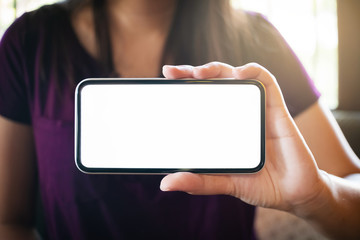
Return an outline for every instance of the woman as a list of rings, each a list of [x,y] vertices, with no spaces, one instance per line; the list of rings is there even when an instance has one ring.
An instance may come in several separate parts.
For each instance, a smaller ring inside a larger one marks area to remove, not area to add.
[[[327,233],[337,236],[323,219],[317,219],[309,213],[311,201],[314,192],[320,189],[329,189],[314,162],[312,156],[297,131],[281,100],[281,95],[273,83],[273,77],[262,67],[252,66],[234,70],[231,65],[237,66],[254,61],[263,65],[277,77],[289,110],[306,139],[320,169],[340,177],[359,172],[356,158],[347,148],[346,141],[336,135],[339,131],[318,101],[318,95],[298,61],[284,41],[268,22],[258,15],[240,12],[233,16],[228,1],[111,0],[105,1],[96,0],[92,1],[75,1],[44,7],[34,12],[23,15],[7,31],[0,45],[0,163],[0,200],[1,238],[35,238],[33,223],[35,194],[38,183],[42,197],[48,234],[51,239],[136,239],[140,238],[189,239],[254,239],[253,228],[254,207],[229,196],[191,196],[181,192],[163,193],[158,188],[161,176],[93,176],[82,174],[76,169],[73,159],[73,90],[77,82],[86,77],[155,77],[162,74],[161,67],[165,64],[182,65],[164,67],[163,76],[170,78],[194,77],[199,78],[218,77],[257,78],[267,86],[268,97],[267,116],[268,140],[266,168],[258,174],[236,177],[230,176],[217,178],[185,174],[170,175],[161,185],[163,190],[182,190],[194,193],[207,194],[220,193],[231,194],[251,204],[272,207],[290,211],[298,215],[308,216]],[[246,186],[250,189],[268,189],[269,180],[273,180],[273,189],[281,195],[269,191],[265,196],[258,192],[244,191],[244,178],[248,179]],[[286,151],[304,160],[304,164],[297,160],[292,160],[295,171],[287,169]],[[294,137],[295,141],[282,141],[284,133]],[[359,201],[358,188],[352,191],[354,201]],[[274,156],[282,161],[282,165],[272,164]],[[352,223],[358,223],[347,215],[342,217]],[[272,111],[273,102],[282,110]],[[318,145],[320,137],[328,141]],[[300,186],[312,186],[298,192]],[[282,178],[290,173],[296,178]],[[211,61],[222,61],[228,64],[216,62],[202,66]],[[356,202],[348,206],[355,211]],[[196,68],[183,64],[203,65]],[[338,210],[341,204],[330,205]],[[342,189],[347,189],[349,183],[345,182]],[[274,166],[279,176],[274,177]],[[321,205],[312,204],[320,209]],[[354,234],[346,229],[341,230]]]

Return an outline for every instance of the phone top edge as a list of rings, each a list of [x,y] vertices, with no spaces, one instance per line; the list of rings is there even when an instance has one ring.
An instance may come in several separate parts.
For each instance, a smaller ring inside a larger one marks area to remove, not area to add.
[[[243,79],[245,80],[230,78],[223,78],[201,79],[195,79],[191,78],[183,79],[178,79],[156,78],[87,78],[82,80],[77,84],[75,92],[78,93],[81,89],[87,85],[96,85],[101,84],[99,85],[114,84],[250,84],[258,86],[262,90],[264,89],[264,85],[260,81],[253,79]]]
[[[247,84],[252,85],[257,87],[261,93],[263,103],[265,102],[265,98],[266,94],[265,87],[261,81],[254,79],[243,79],[245,80],[230,78],[223,78],[201,79],[195,79],[191,78],[187,79],[177,79],[155,78],[86,78],[79,82],[76,87],[75,92],[75,99],[77,103],[80,98],[80,93],[82,89],[88,85],[96,85],[119,84],[150,84],[148,85],[157,84],[207,84],[211,85],[212,84]]]
[[[80,81],[80,82],[84,81],[101,80],[238,80],[240,79],[228,78],[214,78],[204,79],[186,78],[172,79],[166,78],[162,78],[158,77],[156,78],[86,78]]]

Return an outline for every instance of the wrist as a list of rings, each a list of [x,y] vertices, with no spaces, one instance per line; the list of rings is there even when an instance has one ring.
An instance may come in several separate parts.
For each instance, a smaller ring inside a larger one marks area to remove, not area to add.
[[[304,199],[295,204],[291,210],[291,214],[292,213],[297,216],[306,220],[314,220],[317,218],[324,218],[331,217],[332,213],[331,208],[335,202],[335,198],[334,196],[335,192],[333,186],[332,180],[329,175],[326,171],[319,170],[319,181],[311,187],[313,188],[313,193],[306,199]]]
[[[322,184],[321,190],[310,199],[294,207],[292,213],[302,218],[312,225],[316,229],[328,236],[332,238],[341,239],[360,239],[360,230],[359,232],[360,216],[356,213],[360,212],[360,187],[358,183],[353,183],[344,179],[331,175],[321,171],[319,174]]]

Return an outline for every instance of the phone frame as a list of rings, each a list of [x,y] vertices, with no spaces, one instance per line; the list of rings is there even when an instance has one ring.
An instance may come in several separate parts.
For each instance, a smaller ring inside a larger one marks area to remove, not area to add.
[[[78,169],[84,173],[91,174],[165,174],[177,172],[189,172],[205,174],[226,174],[249,173],[255,173],[262,169],[265,163],[265,89],[262,83],[256,80],[241,80],[225,78],[219,79],[208,79],[204,80],[190,79],[177,79],[153,78],[88,78],[81,81],[77,86],[75,92],[75,120],[74,124],[75,144],[75,163]],[[261,130],[260,157],[261,158],[259,164],[253,168],[199,168],[194,169],[170,168],[96,168],[84,166],[81,161],[81,90],[88,85],[102,85],[106,84],[183,84],[249,84],[257,86],[260,91]]]

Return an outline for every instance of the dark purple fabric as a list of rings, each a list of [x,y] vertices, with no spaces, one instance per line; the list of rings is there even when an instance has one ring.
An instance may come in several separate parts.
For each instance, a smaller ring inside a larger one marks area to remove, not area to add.
[[[282,91],[287,107],[291,115],[294,117],[306,109],[315,102],[316,102],[320,95],[303,66],[292,50],[277,30],[265,17],[260,14],[250,12],[248,15],[250,32],[253,38],[253,42],[249,44],[249,48],[245,48],[246,62],[256,62],[260,64],[270,71],[276,78]]]
[[[87,175],[80,172],[76,167],[74,161],[74,88],[66,83],[60,97],[55,79],[63,77],[62,73],[55,76],[50,68],[58,66],[62,61],[54,62],[52,36],[66,37],[66,43],[62,48],[71,53],[71,61],[74,71],[74,76],[78,81],[88,77],[101,77],[101,70],[97,63],[80,45],[71,27],[67,11],[62,7],[56,5],[43,8],[37,11],[23,15],[5,33],[0,46],[0,114],[9,119],[26,124],[31,124],[34,132],[39,174],[39,181],[49,238],[54,239],[191,239],[253,239],[254,208],[234,198],[227,196],[191,196],[181,192],[164,193],[159,190],[160,176],[135,176]],[[277,77],[286,97],[287,103],[293,115],[297,114],[317,100],[317,94],[305,73],[290,50],[283,57],[265,56],[262,61]],[[49,69],[37,69],[40,62],[47,62]],[[45,86],[41,79],[42,72],[48,77]]]

